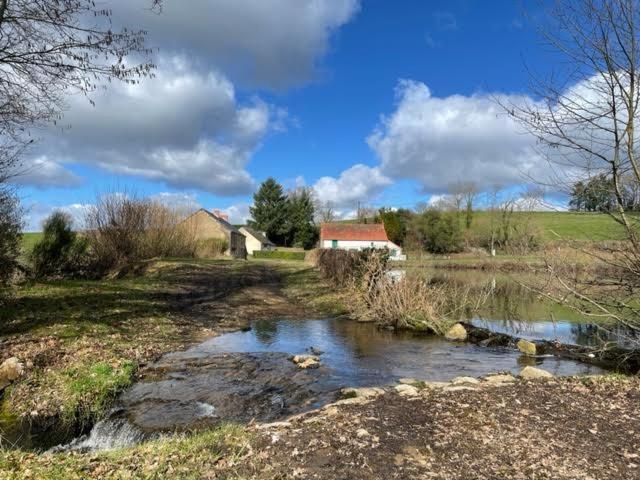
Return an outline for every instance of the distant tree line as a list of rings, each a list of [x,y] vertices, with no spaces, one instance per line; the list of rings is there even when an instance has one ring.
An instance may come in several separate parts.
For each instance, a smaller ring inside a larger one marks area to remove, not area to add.
[[[612,177],[606,174],[602,173],[583,181],[579,181],[574,184],[571,191],[569,204],[571,211],[586,212],[611,212],[618,204],[616,188]],[[620,203],[626,211],[640,211],[640,185],[630,177],[623,177],[618,186],[620,191]]]

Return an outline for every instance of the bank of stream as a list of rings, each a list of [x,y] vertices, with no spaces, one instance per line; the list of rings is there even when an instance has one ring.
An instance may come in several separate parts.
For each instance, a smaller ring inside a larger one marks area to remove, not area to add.
[[[406,377],[427,381],[446,381],[459,376],[479,377],[495,372],[518,373],[524,366],[538,366],[557,376],[603,374],[603,369],[576,361],[549,356],[523,356],[516,349],[451,342],[439,337],[407,332],[396,333],[378,329],[375,324],[335,318],[277,318],[252,321],[249,329],[227,333],[209,339],[183,351],[167,354],[146,368],[144,378],[121,395],[109,416],[95,425],[92,431],[59,449],[95,450],[129,446],[165,433],[206,428],[227,422],[276,421],[291,415],[316,408],[335,399],[343,386],[366,387],[391,385]],[[494,288],[489,302],[480,314],[468,320],[475,324],[533,339],[558,339],[566,343],[594,345],[601,341],[600,331],[585,320],[554,311],[553,315],[543,314],[550,305],[541,306],[542,301],[508,288]],[[321,363],[318,369],[301,369],[290,360],[294,354],[315,354]],[[495,277],[483,279],[495,283]],[[517,314],[519,309],[528,315]]]

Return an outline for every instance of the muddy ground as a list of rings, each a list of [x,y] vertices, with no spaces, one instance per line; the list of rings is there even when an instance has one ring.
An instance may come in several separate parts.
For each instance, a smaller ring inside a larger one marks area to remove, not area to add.
[[[253,450],[236,473],[248,478],[263,479],[527,479],[640,479],[640,381],[558,379],[554,380],[523,381],[495,386],[486,384],[445,389],[428,387],[411,397],[402,397],[394,392],[389,392],[363,404],[360,398],[346,401],[357,403],[326,407],[320,411],[299,416],[287,424],[258,429]]]

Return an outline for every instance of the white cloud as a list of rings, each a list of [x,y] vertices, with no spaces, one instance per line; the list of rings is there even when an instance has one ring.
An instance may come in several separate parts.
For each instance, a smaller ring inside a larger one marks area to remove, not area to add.
[[[278,131],[283,128],[285,114],[256,98],[246,105],[238,105],[232,83],[218,72],[200,73],[192,69],[192,65],[179,57],[163,60],[155,77],[140,84],[116,84],[94,97],[94,108],[83,97],[72,97],[64,121],[71,126],[65,130],[52,130],[40,147],[51,158],[72,162],[96,165],[108,171],[156,180],[178,188],[195,188],[221,195],[246,194],[253,189],[255,183],[245,168],[264,137],[271,131],[272,119]]]
[[[222,210],[229,215],[229,222],[234,225],[243,225],[247,223],[251,216],[249,209],[251,204],[245,203],[239,203],[226,207],[228,208]]]
[[[262,88],[281,89],[306,83],[313,75],[319,59],[327,52],[332,34],[343,25],[352,19],[359,9],[359,0],[192,0],[188,2],[170,1],[164,2],[163,12],[159,15],[150,14],[148,10],[148,0],[119,0],[113,6],[115,22],[149,30],[149,43],[165,51],[186,51],[204,65],[214,65],[222,68],[233,78],[245,84]]]
[[[21,165],[17,168],[17,175],[10,179],[11,183],[18,185],[32,185],[40,188],[51,187],[69,187],[76,186],[82,183],[82,179],[72,172],[68,170],[61,164],[50,159],[45,155],[27,159],[25,163]]]
[[[47,205],[39,203],[33,203],[28,206],[24,216],[25,226],[24,231],[29,232],[37,232],[42,231],[42,224],[46,218],[56,211],[61,211],[69,214],[74,222],[73,229],[82,229],[84,224],[84,217],[92,205],[88,204],[79,204],[81,203],[53,206],[55,205]]]
[[[351,207],[359,201],[365,203],[370,200],[383,191],[385,187],[391,185],[392,181],[382,173],[380,169],[376,167],[371,167],[361,164],[357,164],[342,172],[338,178],[326,176],[319,179],[313,186],[314,191],[321,202],[329,202],[335,207]]]
[[[381,161],[381,173],[395,179],[414,179],[421,183],[426,192],[443,192],[450,185],[460,181],[474,181],[482,190],[497,184],[507,185],[523,183],[525,176],[542,177],[548,164],[536,153],[534,140],[531,136],[523,134],[521,128],[505,114],[490,95],[475,95],[469,96],[455,95],[443,98],[434,97],[428,87],[423,83],[404,80],[399,83],[397,90],[398,105],[394,113],[382,119],[367,141]],[[502,100],[516,103],[523,102],[527,98],[502,96]]]

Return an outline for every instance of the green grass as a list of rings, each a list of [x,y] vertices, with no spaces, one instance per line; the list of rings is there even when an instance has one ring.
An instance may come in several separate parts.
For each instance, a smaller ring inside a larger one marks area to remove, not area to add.
[[[524,218],[529,215],[533,223],[540,229],[544,239],[550,241],[563,239],[568,240],[583,240],[588,241],[619,240],[624,238],[624,229],[607,214],[599,213],[555,212],[534,212],[532,213],[515,213],[516,218]],[[477,231],[484,229],[488,230],[490,225],[491,217],[489,212],[475,212],[474,217],[474,222],[471,228]]]
[[[30,232],[22,234],[22,244],[21,248],[23,256],[27,256],[33,249],[36,243],[42,238],[43,234],[42,232]]]
[[[64,453],[39,455],[21,450],[0,452],[0,477],[7,480],[32,479],[160,479],[164,478],[179,479],[218,478],[217,473],[221,467],[220,463],[223,459],[226,466],[236,465],[249,453],[251,436],[241,427],[236,425],[223,425],[214,429],[192,434],[177,435],[146,443],[130,448],[87,455],[72,453]]]

